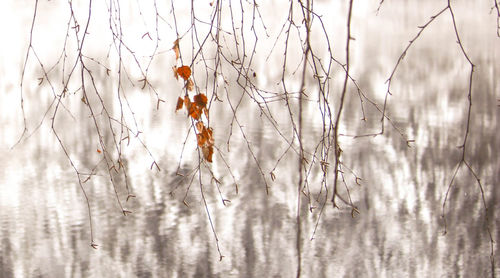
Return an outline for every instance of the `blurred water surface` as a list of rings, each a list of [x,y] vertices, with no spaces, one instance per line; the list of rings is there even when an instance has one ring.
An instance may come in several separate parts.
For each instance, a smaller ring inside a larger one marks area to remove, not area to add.
[[[161,173],[149,170],[151,159],[137,146],[127,153],[128,174],[136,198],[126,203],[132,214],[126,217],[122,215],[105,172],[100,172],[85,184],[91,207],[97,250],[90,248],[87,207],[75,175],[50,129],[50,115],[33,136],[11,149],[22,131],[23,122],[19,104],[19,75],[29,31],[31,10],[6,4],[19,17],[8,17],[13,28],[2,30],[2,37],[12,37],[11,46],[1,46],[5,57],[1,65],[0,121],[2,128],[0,141],[0,277],[294,277],[296,268],[295,227],[297,164],[295,155],[288,155],[278,166],[274,183],[267,175],[287,146],[249,103],[242,104],[239,114],[247,136],[271,187],[271,195],[266,195],[261,175],[239,132],[235,129],[229,153],[226,144],[232,112],[214,110],[216,145],[224,151],[238,181],[238,194],[231,176],[218,170],[225,167],[220,159],[215,160],[213,170],[222,182],[222,193],[231,203],[223,207],[214,182],[204,184],[208,205],[224,259],[220,260],[198,185],[194,182],[187,195],[188,208],[182,202],[189,183],[175,174],[181,149],[189,124],[183,115],[173,114],[176,94],[158,112],[149,95],[138,92],[129,96],[144,132],[143,137],[162,169]],[[445,193],[455,168],[460,159],[468,107],[467,98],[469,66],[461,54],[448,16],[443,16],[427,29],[410,50],[396,74],[388,107],[392,120],[414,141],[409,149],[399,134],[389,127],[383,136],[358,138],[342,137],[343,161],[362,178],[361,187],[349,179],[350,193],[361,214],[351,219],[349,207],[333,209],[329,202],[311,241],[319,210],[312,213],[303,207],[303,277],[491,277],[490,245],[479,187],[472,176],[463,169],[459,172],[447,204],[448,233],[443,235],[444,227],[440,216]],[[493,238],[500,242],[497,218],[500,174],[497,100],[500,96],[500,39],[495,36],[495,20],[488,5],[457,1],[456,15],[464,46],[476,66],[473,83],[473,102],[467,158],[481,179],[485,192]],[[376,14],[374,4],[357,4],[353,20],[352,75],[375,101],[382,104],[386,88],[385,82],[403,49],[423,24],[445,4],[428,1],[389,2]],[[85,112],[74,111],[76,119],[65,119],[58,122],[75,163],[87,172],[98,160],[98,141],[86,140],[93,131],[74,126],[77,119],[86,117]],[[368,122],[364,123],[354,89],[344,115],[344,133],[357,134],[377,131],[379,116],[373,107],[367,109]],[[28,81],[25,98],[30,130],[41,120],[53,96],[37,88],[38,80]],[[343,49],[345,4],[330,4],[320,1],[317,5],[332,9],[332,18],[323,18],[339,34],[337,49]],[[306,137],[318,138],[322,126],[315,115],[306,118]],[[193,145],[188,145],[181,171],[192,170],[194,160],[189,158]],[[495,253],[497,275],[500,257]],[[173,87],[166,80],[164,92]],[[51,27],[50,20],[39,26]],[[320,180],[313,174],[311,182]]]

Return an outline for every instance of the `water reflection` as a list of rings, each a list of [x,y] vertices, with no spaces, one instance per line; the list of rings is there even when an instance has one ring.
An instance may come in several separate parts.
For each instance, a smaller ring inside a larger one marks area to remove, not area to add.
[[[223,111],[214,112],[221,125],[216,127],[219,147],[235,165],[234,173],[238,181],[238,193],[230,175],[220,171],[223,196],[231,201],[226,208],[222,205],[215,183],[209,182],[203,187],[224,258],[221,262],[200,193],[199,184],[192,184],[176,175],[179,151],[163,146],[152,146],[163,169],[160,173],[147,170],[145,159],[134,152],[127,159],[130,180],[137,198],[125,205],[134,213],[126,217],[122,215],[106,176],[95,176],[84,185],[90,197],[98,251],[88,247],[89,232],[86,205],[73,173],[46,125],[39,132],[14,150],[1,149],[0,186],[0,277],[294,277],[296,261],[295,236],[296,162],[293,155],[286,155],[276,171],[276,182],[271,181],[267,173],[286,148],[285,144],[277,146],[273,130],[250,105],[240,108],[240,119],[271,188],[271,194],[267,197],[262,176],[251,155],[235,129],[228,152],[225,142],[229,133],[224,126],[233,116]],[[447,205],[448,234],[444,236],[440,215],[444,193],[461,154],[457,147],[462,143],[466,113],[467,68],[462,58],[452,59],[440,42],[452,40],[453,34],[436,27],[413,48],[399,72],[389,108],[395,122],[417,141],[409,149],[396,131],[390,129],[384,137],[352,139],[343,137],[344,161],[363,179],[362,186],[352,185],[351,194],[362,215],[350,219],[350,210],[326,208],[311,242],[319,210],[312,214],[303,206],[303,269],[307,277],[490,277],[489,244],[479,188],[470,173],[462,169],[458,175]],[[500,180],[497,154],[500,146],[497,119],[500,112],[494,100],[498,97],[499,43],[494,37],[471,33],[464,27],[465,36],[478,36],[470,38],[471,56],[477,65],[474,83],[473,115],[467,157],[481,179],[487,199],[489,220],[495,219],[499,194],[495,186]],[[405,41],[428,14],[412,13],[414,7],[395,7],[405,19],[404,29],[383,44],[370,26],[359,24],[357,31],[356,59],[366,62],[354,69],[362,87],[380,101],[384,92],[383,81],[402,48],[391,43]],[[144,118],[146,133],[161,138],[175,146],[182,145],[182,140],[171,133],[184,133],[187,129],[184,120],[160,109]],[[346,130],[352,133],[378,129],[378,118],[372,108],[366,108],[370,121],[362,124],[358,100],[353,97],[346,111]],[[78,135],[68,134],[65,141],[78,153],[78,164],[92,168],[97,155],[86,151],[95,148],[94,142],[81,141]],[[17,130],[18,126],[14,116],[2,114],[2,125],[7,130]],[[309,121],[308,136],[315,139],[319,135],[316,121]],[[183,174],[193,167],[190,158],[186,158],[181,168]],[[3,134],[0,140],[4,146],[13,139]],[[7,96],[1,96],[2,110],[6,110]],[[386,22],[388,29],[395,29],[395,22]],[[494,228],[496,242],[500,241],[500,235]],[[474,27],[478,21],[466,17]]]

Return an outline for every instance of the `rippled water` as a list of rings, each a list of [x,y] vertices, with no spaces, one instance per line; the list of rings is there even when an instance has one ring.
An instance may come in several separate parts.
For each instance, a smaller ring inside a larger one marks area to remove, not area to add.
[[[163,171],[150,171],[151,160],[135,140],[126,155],[129,178],[136,198],[126,203],[131,215],[123,217],[105,171],[100,172],[84,185],[90,200],[97,251],[90,247],[87,207],[75,174],[46,121],[33,136],[11,149],[22,130],[22,117],[19,107],[19,71],[24,57],[30,12],[17,10],[19,17],[10,22],[19,32],[4,31],[2,37],[13,36],[13,46],[2,51],[19,51],[3,60],[0,102],[2,131],[0,135],[0,277],[294,277],[297,263],[296,236],[296,156],[286,155],[275,171],[276,182],[268,175],[287,145],[277,139],[277,134],[249,102],[242,105],[239,116],[254,153],[270,185],[270,194],[266,195],[262,177],[239,131],[234,128],[229,152],[226,145],[232,113],[222,110],[214,111],[216,144],[226,156],[237,181],[239,191],[219,158],[211,168],[221,181],[221,193],[230,203],[223,207],[215,182],[207,182],[203,188],[224,259],[220,261],[215,239],[200,194],[200,186],[176,175],[181,148],[189,126],[183,115],[174,113],[176,94],[157,112],[154,99],[138,91],[131,95],[146,143]],[[447,188],[460,157],[467,117],[467,92],[469,68],[456,43],[449,17],[438,18],[409,51],[395,78],[388,108],[393,121],[414,141],[409,149],[399,134],[389,127],[383,136],[358,138],[342,137],[344,163],[362,179],[360,187],[348,176],[350,194],[361,213],[352,219],[349,207],[333,208],[329,202],[314,233],[319,210],[310,213],[305,204],[303,211],[303,277],[492,277],[489,242],[479,187],[472,175],[463,168],[458,173],[446,206],[447,234],[443,236],[442,206]],[[497,80],[500,72],[500,39],[495,36],[495,19],[488,6],[459,1],[456,8],[457,20],[465,47],[475,65],[472,115],[467,157],[484,187],[493,239],[500,241],[497,217],[500,175],[498,126],[500,87]],[[379,103],[383,102],[387,79],[401,52],[423,23],[444,4],[398,4],[388,1],[376,16],[375,6],[358,3],[353,21],[353,74],[363,90]],[[77,165],[88,173],[99,158],[97,141],[88,139],[91,129],[64,118],[59,127]],[[368,122],[362,122],[357,94],[353,91],[345,112],[345,133],[354,134],[378,131],[379,114],[367,105]],[[34,130],[53,97],[36,88],[37,80],[29,83],[26,104],[30,130]],[[306,138],[317,139],[321,126],[316,117],[306,118]],[[180,171],[186,173],[194,167],[189,144]],[[344,18],[324,19],[342,33]],[[317,172],[311,178],[313,195],[319,192]],[[85,112],[75,111],[77,120],[86,117]],[[279,115],[280,103],[273,107]],[[499,257],[495,252],[497,274]],[[280,124],[289,124],[284,117]],[[314,111],[311,104],[306,113]]]

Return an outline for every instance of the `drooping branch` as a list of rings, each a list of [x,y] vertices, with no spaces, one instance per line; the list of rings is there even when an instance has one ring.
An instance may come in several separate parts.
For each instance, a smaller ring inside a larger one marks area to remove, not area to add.
[[[495,9],[496,13],[496,31],[497,37],[500,37],[500,5],[498,1],[499,0],[494,0],[494,5],[492,9],[492,10]]]
[[[386,81],[387,85],[387,89],[385,94],[383,107],[382,109],[382,113],[380,121],[381,121],[381,129],[378,135],[384,134],[385,126],[386,115],[386,111],[388,100],[388,95],[392,95],[391,90],[391,85],[398,68],[402,61],[405,57],[411,47],[418,39],[423,32],[431,23],[445,12],[449,7],[447,6],[434,15],[430,17],[429,21],[427,21],[424,25],[418,26],[419,30],[415,36],[411,39],[406,47],[399,56],[397,61],[389,77]],[[408,139],[407,142],[408,144]]]
[[[473,95],[473,78],[475,65],[473,63],[463,45],[457,26],[454,11],[451,4],[451,0],[448,0],[447,8],[450,15],[455,36],[460,49],[463,56],[467,61],[470,66],[470,70],[468,84],[467,100],[468,104],[467,111],[467,119],[465,125],[465,130],[462,144],[459,148],[461,149],[461,157],[459,161],[448,185],[442,206],[442,217],[444,225],[444,234],[447,233],[446,208],[446,204],[450,193],[454,184],[456,176],[461,168],[465,165],[466,169],[474,178],[479,189],[484,210],[484,214],[486,225],[486,230],[488,234],[490,243],[490,257],[491,273],[492,277],[495,277],[495,249],[493,236],[490,225],[490,220],[488,216],[488,209],[483,185],[478,175],[468,161],[466,156],[468,144],[467,144],[470,133]]]
[[[351,21],[353,5],[353,0],[349,0],[349,6],[346,26],[347,30],[345,51],[346,55],[346,60],[345,67],[346,69],[343,84],[342,91],[339,102],[339,106],[338,108],[334,126],[333,142],[335,159],[334,169],[333,186],[333,191],[332,202],[334,207],[338,207],[335,200],[338,195],[337,187],[338,183],[338,177],[340,169],[340,158],[342,153],[342,149],[340,147],[338,138],[339,136],[339,126],[345,102],[345,98],[347,91],[349,76],[350,58],[349,60],[350,52],[350,41],[352,40],[351,31]]]

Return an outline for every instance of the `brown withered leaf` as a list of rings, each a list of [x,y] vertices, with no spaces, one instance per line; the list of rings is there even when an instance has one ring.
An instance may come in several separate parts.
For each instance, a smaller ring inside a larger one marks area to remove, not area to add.
[[[177,66],[173,66],[172,68],[174,76],[178,81],[179,74],[178,76],[178,71],[176,70],[178,70]]]
[[[191,70],[189,66],[182,66],[178,68],[177,69],[177,74],[185,80],[187,81],[191,75]]]
[[[208,102],[206,95],[202,94],[196,94],[193,99],[197,106],[199,106],[201,108],[206,108],[207,100]]]
[[[178,97],[176,108],[176,112],[177,111],[180,109],[182,109],[184,101],[181,97]]]
[[[192,117],[193,119],[198,120],[199,120],[202,114],[202,110],[196,105],[193,105],[192,102],[188,108],[188,115]]]
[[[188,91],[192,91],[194,88],[194,83],[190,77],[187,81],[186,86],[186,87]]]
[[[189,108],[191,105],[191,103],[189,97],[186,95],[184,98],[184,106],[187,107],[185,108],[189,110]]]
[[[199,132],[203,132],[203,131],[205,128],[204,123],[201,121],[200,121],[196,123],[196,127],[198,131]]]
[[[205,115],[208,120],[209,118],[209,116],[208,109],[204,108],[203,111],[203,112]]]
[[[203,147],[202,148],[202,152],[205,159],[206,160],[209,162],[212,162],[213,150],[213,146],[205,146]]]
[[[207,143],[211,135],[209,135],[208,130],[209,129],[205,128],[201,131],[201,134]]]
[[[179,43],[179,39],[178,39],[174,41],[174,46],[173,44],[172,50],[174,51],[176,58],[176,60],[178,60],[180,56]]]
[[[196,124],[196,127],[198,131],[197,136],[197,140],[198,146],[202,147],[207,143],[207,139],[208,139],[206,130],[207,130],[202,121],[198,121]]]
[[[205,132],[205,136],[207,139],[207,143],[211,146],[213,146],[214,142],[213,133],[213,131],[211,127],[210,126],[207,130],[207,128],[203,131]]]
[[[197,140],[198,146],[203,147],[206,143],[206,139],[203,135],[202,133],[198,133],[197,136]]]

